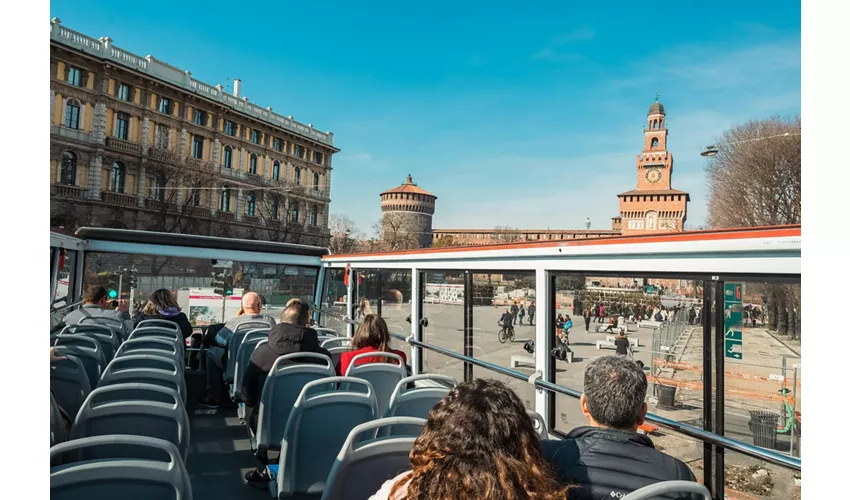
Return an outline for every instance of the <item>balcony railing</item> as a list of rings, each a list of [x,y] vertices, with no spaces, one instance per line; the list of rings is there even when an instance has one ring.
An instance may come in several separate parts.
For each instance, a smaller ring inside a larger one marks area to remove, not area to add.
[[[166,148],[151,146],[148,150],[148,155],[154,159],[161,161],[170,162],[176,162],[178,159],[176,154]]]
[[[187,207],[187,215],[194,217],[205,218],[211,218],[211,213],[210,209],[206,207],[196,206],[195,205]]]
[[[219,219],[223,221],[233,222],[237,219],[235,213],[231,212],[220,211],[218,214]]]
[[[171,203],[166,202],[155,198],[145,198],[145,204],[146,208],[157,211],[161,211],[165,210],[169,212],[176,212],[176,206]]]
[[[220,170],[222,176],[228,177],[236,179],[242,178],[242,172],[234,168],[230,168],[222,167]]]
[[[258,184],[264,184],[265,177],[261,176],[261,175],[248,172],[245,172],[245,179],[251,182]]]
[[[186,157],[186,165],[191,168],[194,168],[200,170],[212,170],[212,164],[208,161],[202,159],[191,157]]]
[[[80,129],[69,128],[61,125],[51,125],[51,133],[61,137],[83,142],[92,142],[92,135]]]
[[[128,207],[136,206],[136,197],[126,194],[109,191],[102,191],[102,201],[106,203]]]
[[[136,154],[141,154],[141,145],[125,140],[120,139],[115,137],[106,137],[106,145],[115,149],[126,152]]]
[[[57,184],[51,184],[51,195],[58,198],[77,199],[84,199],[85,195],[86,189],[75,185]]]
[[[247,214],[243,216],[243,222],[247,224],[255,225],[259,225],[260,223],[260,218],[257,216],[251,216]]]

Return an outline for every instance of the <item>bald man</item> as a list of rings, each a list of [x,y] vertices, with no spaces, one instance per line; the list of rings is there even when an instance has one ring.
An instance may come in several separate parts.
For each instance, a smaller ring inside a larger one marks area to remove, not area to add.
[[[222,405],[229,405],[229,401],[224,400],[225,390],[223,376],[225,369],[224,357],[229,341],[240,324],[251,321],[259,321],[267,323],[271,326],[275,326],[275,319],[261,315],[262,303],[260,296],[255,292],[247,292],[242,297],[242,309],[244,313],[229,320],[215,337],[216,346],[208,348],[206,352],[207,390],[207,396],[200,401],[201,405],[210,408],[216,408]]]

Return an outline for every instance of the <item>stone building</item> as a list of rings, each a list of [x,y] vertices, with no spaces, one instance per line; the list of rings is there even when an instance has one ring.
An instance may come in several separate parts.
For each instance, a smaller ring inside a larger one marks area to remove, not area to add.
[[[426,191],[413,182],[412,176],[408,175],[406,182],[397,187],[381,193],[382,227],[382,240],[389,249],[421,248],[430,247],[432,243],[432,220],[435,209],[436,196]]]
[[[232,94],[193,78],[190,73],[149,56],[142,57],[116,47],[108,37],[96,39],[69,29],[55,19],[51,23],[50,47],[51,177],[51,225],[72,229],[85,225],[250,238],[327,246],[332,156],[338,152],[331,132],[324,132],[254,104],[241,95],[241,81],[235,80]]]

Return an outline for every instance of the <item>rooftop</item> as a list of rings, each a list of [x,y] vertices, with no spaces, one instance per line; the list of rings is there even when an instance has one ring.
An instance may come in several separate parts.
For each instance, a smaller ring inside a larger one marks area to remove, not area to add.
[[[406,181],[401,185],[397,187],[381,193],[381,195],[393,193],[410,193],[421,194],[429,196],[436,198],[436,196],[417,186],[413,181],[411,175],[408,175]]]

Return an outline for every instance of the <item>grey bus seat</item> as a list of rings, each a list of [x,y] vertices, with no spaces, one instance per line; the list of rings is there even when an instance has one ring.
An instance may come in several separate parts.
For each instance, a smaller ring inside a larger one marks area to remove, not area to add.
[[[268,322],[256,320],[257,321],[247,321],[238,325],[236,329],[233,333],[228,343],[227,350],[227,361],[224,378],[227,383],[232,383],[235,372],[235,364],[238,353],[239,346],[241,345],[243,339],[247,333],[257,331],[264,331],[267,335],[270,331],[270,325]]]
[[[328,336],[324,335],[320,335],[316,337],[320,345],[329,340],[336,339],[337,337]]]
[[[332,362],[335,367],[339,365],[342,353],[347,352],[354,350],[353,346],[347,345],[349,346],[344,346],[332,347],[326,348],[331,355]],[[330,339],[330,341],[337,340],[335,339]]]
[[[705,500],[711,500],[712,498],[708,489],[703,485],[696,482],[688,481],[665,481],[646,486],[630,493],[622,497],[622,500],[646,500],[658,498],[668,498],[673,494],[689,493],[701,496]]]
[[[161,338],[170,340],[179,345],[184,346],[185,342],[180,332],[168,328],[157,326],[149,326],[147,327],[137,327],[130,335],[127,339],[148,338]]]
[[[335,347],[350,346],[352,339],[347,337],[327,337],[320,345],[324,348],[329,349]]]
[[[64,335],[56,337],[55,351],[56,355],[61,356],[73,355],[80,359],[88,376],[91,389],[96,388],[103,370],[106,366],[106,362],[104,354],[99,342],[93,338],[83,335]]]
[[[528,410],[527,412],[533,423],[536,430],[540,436],[541,439],[549,439],[548,429],[546,425],[545,421],[542,416],[538,413],[532,410]]]
[[[409,456],[415,440],[423,430],[426,423],[425,419],[409,417],[393,417],[375,420],[358,425],[350,432],[337,457],[329,474],[322,496],[322,500],[365,500],[378,491],[384,482],[411,468]],[[411,429],[411,435],[376,438],[372,438],[365,441],[361,439],[364,435],[373,436],[387,427]]]
[[[50,481],[50,499],[55,500],[85,500],[105,498],[119,498],[123,500],[150,500],[169,499],[192,500],[192,492],[190,479],[177,448],[167,441],[130,435],[112,435],[78,439],[51,447],[51,460],[55,457],[71,455],[76,452],[106,447],[114,452],[109,459],[91,461],[73,462],[51,468]],[[149,451],[140,455],[153,457],[140,459],[137,455],[140,448]]]
[[[399,355],[389,352],[369,352],[354,356],[351,361],[344,376],[367,379],[374,389],[381,415],[388,406],[390,398],[397,385],[407,374],[405,363]],[[371,362],[358,365],[357,362],[361,359],[374,357],[385,358],[387,362]],[[392,362],[396,360],[397,364]]]
[[[91,384],[82,361],[71,353],[61,353],[66,359],[51,361],[50,387],[58,404],[69,416],[73,420],[91,391]]]
[[[65,421],[59,406],[51,391],[50,400],[50,438],[51,446],[66,441],[68,437],[67,430],[65,426]]]
[[[398,382],[389,400],[388,407],[384,409],[383,417],[411,417],[427,419],[431,410],[440,400],[444,398],[457,383],[455,379],[446,375],[430,374],[422,374],[404,378]],[[390,436],[407,435],[413,430],[402,427],[397,428],[384,425],[381,429],[381,435]],[[409,385],[428,381],[432,383],[425,385],[421,385],[408,388]]]
[[[304,386],[316,380],[335,376],[335,370],[330,360],[323,354],[305,352],[289,354],[278,357],[269,372],[262,390],[258,417],[256,443],[258,450],[278,450],[292,409]],[[324,362],[324,364],[303,363],[285,364],[299,359],[311,359]],[[335,390],[335,386],[328,385],[327,390]]]
[[[78,324],[97,324],[109,327],[122,341],[125,340],[128,334],[130,333],[125,330],[126,326],[124,322],[114,317],[100,316],[89,316],[81,318],[78,322]]]
[[[93,338],[99,342],[104,352],[104,356],[107,363],[112,359],[121,342],[119,336],[110,328],[103,325],[95,324],[75,324],[64,327],[59,333],[60,336],[65,335],[85,335]]]
[[[337,331],[335,329],[327,327],[312,327],[317,332],[318,336],[323,337],[338,337]]]
[[[180,451],[180,455],[185,462],[189,447],[189,420],[181,398],[176,391],[159,386],[147,384],[118,384],[99,388],[92,391],[80,410],[72,428],[71,439],[116,434],[134,435],[162,439],[173,443]]]
[[[234,366],[234,381],[230,389],[230,397],[238,399],[241,392],[242,384],[242,380],[251,358],[254,351],[260,343],[268,341],[269,331],[263,330],[264,331],[255,330],[246,334],[242,341],[238,350]]]
[[[289,415],[281,445],[279,472],[275,484],[277,497],[284,498],[298,494],[318,495],[322,493],[326,481],[339,451],[353,429],[361,424],[375,419],[378,409],[374,391],[369,381],[352,377],[330,377],[306,383]],[[313,389],[322,387],[329,383],[352,388],[357,387],[358,391],[348,390],[317,392]]]
[[[177,367],[170,358],[158,357],[151,360],[149,356],[130,356],[118,357],[108,365],[101,376],[100,387],[111,385],[127,383],[139,383],[157,385],[177,391],[185,405],[187,394],[187,390],[183,374]],[[135,361],[141,361],[149,366],[141,366]]]
[[[159,327],[173,330],[177,333],[180,333],[180,327],[174,322],[169,320],[161,319],[147,319],[140,322],[136,325],[136,329],[144,328],[149,327]]]
[[[183,372],[185,369],[185,362],[182,350],[171,341],[163,339],[150,337],[145,338],[129,339],[123,343],[116,354],[116,357],[141,354],[151,354],[173,358]]]

